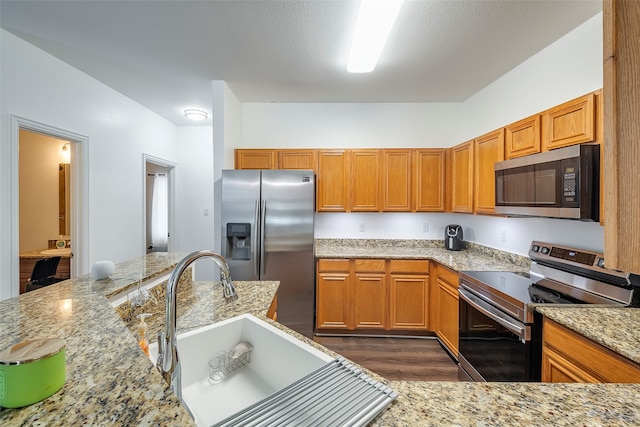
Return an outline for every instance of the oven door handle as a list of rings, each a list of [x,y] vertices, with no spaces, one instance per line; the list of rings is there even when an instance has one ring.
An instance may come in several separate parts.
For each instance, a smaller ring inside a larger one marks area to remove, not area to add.
[[[522,342],[526,342],[527,339],[529,339],[526,326],[514,323],[504,314],[499,311],[489,304],[476,297],[465,289],[458,288],[459,296],[471,306],[518,336]]]

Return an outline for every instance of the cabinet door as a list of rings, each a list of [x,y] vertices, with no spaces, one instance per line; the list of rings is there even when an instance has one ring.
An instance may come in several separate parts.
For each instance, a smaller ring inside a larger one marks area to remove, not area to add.
[[[505,127],[505,134],[506,156],[507,159],[518,157],[525,155],[537,153],[541,151],[540,115],[534,115]]]
[[[388,304],[388,297],[386,277],[386,261],[383,259],[353,259],[354,281],[354,323],[356,329],[387,329],[388,320],[388,312],[387,308]]]
[[[352,329],[352,304],[349,297],[349,291],[351,279],[349,273],[318,273],[317,294],[317,329]]]
[[[500,129],[476,139],[475,166],[475,213],[491,214],[495,214],[495,178],[494,163],[504,160],[504,129]]]
[[[235,149],[235,169],[277,169],[276,158],[276,151],[268,149]]]
[[[278,165],[279,169],[309,170],[317,171],[317,152],[314,150],[292,149],[290,150],[278,150]]]
[[[317,186],[317,211],[323,211],[346,212],[350,202],[349,194],[350,182],[350,165],[348,151],[344,150],[319,150],[318,155]]]
[[[413,330],[428,330],[429,275],[416,275],[390,274],[390,329]]]
[[[563,383],[598,383],[602,381],[592,376],[572,363],[560,354],[547,347],[543,347],[542,352],[542,382]]]
[[[437,312],[436,317],[436,334],[441,341],[456,358],[458,354],[459,312],[457,286],[458,288],[457,274],[439,265],[437,270],[438,274],[436,281],[436,308]]]
[[[565,103],[544,112],[542,116],[542,150],[547,151],[553,149],[581,143],[594,141],[596,139],[595,118],[595,93],[589,94]]]
[[[549,382],[600,382],[623,383],[640,383],[640,365],[585,337],[545,317],[543,321],[543,333],[542,337],[543,347],[542,380]]]
[[[452,170],[452,212],[473,213],[473,202],[474,152],[474,145],[472,140],[452,148],[451,160]]]
[[[382,150],[383,177],[382,178],[383,211],[399,211],[408,212],[412,210],[412,150]]]
[[[422,212],[441,212],[445,211],[445,170],[446,150],[442,149],[426,149],[415,151],[414,156],[415,172],[414,170],[415,204],[415,210]]]
[[[353,150],[351,153],[351,211],[356,212],[369,211],[380,212],[380,165],[380,150]]]
[[[354,278],[354,321],[356,329],[386,329],[387,321],[387,290],[385,274],[367,273],[355,273]]]

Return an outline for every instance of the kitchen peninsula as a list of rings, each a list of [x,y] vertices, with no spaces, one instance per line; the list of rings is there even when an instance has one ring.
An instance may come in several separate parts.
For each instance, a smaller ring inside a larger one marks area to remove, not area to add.
[[[63,337],[67,342],[67,380],[62,390],[41,402],[24,408],[0,410],[0,424],[4,426],[41,424],[46,425],[193,425],[192,420],[140,349],[134,336],[107,299],[125,290],[135,288],[140,274],[145,279],[166,275],[186,253],[151,254],[119,265],[110,279],[96,281],[89,275],[65,281],[0,303],[0,316],[3,326],[0,332],[0,348],[4,349],[23,340],[45,337]],[[588,423],[598,425],[639,425],[640,421],[639,385],[598,384],[461,383],[407,382],[389,382],[376,376],[400,394],[393,405],[372,422],[373,426],[440,425],[572,425]],[[210,292],[219,293],[219,289],[211,284],[197,282],[192,288],[185,286],[179,292],[191,292],[192,307],[179,308],[178,328],[183,331],[244,312],[250,312],[331,355],[336,354],[265,317],[278,286],[273,282],[237,282],[239,299],[230,307],[216,307]],[[444,254],[437,260],[454,269],[470,254],[462,252]],[[619,325],[619,329],[634,330],[640,319],[640,310],[634,310],[628,321],[636,325]]]

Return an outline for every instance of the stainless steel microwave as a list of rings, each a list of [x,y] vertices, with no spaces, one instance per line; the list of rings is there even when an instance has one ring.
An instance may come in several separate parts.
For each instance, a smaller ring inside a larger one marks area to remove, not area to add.
[[[580,144],[537,154],[530,155],[495,163],[495,211],[504,215],[565,218],[589,221],[599,221],[600,146],[596,144]]]

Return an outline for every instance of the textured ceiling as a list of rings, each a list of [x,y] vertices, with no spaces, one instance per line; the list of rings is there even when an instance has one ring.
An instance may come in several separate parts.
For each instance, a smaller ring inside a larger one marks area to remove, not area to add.
[[[348,74],[345,69],[352,31],[359,5],[357,1],[319,0],[291,1],[95,1],[13,1],[1,0],[0,5],[0,26],[81,70],[178,124],[188,124],[181,113],[186,107],[198,106],[211,110],[211,80],[224,80],[242,102],[461,102],[602,10],[601,0],[406,0],[375,70],[368,74]]]

